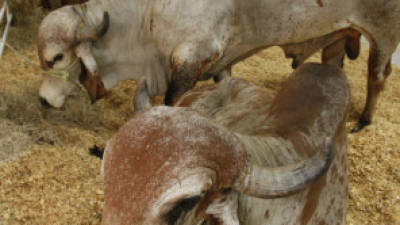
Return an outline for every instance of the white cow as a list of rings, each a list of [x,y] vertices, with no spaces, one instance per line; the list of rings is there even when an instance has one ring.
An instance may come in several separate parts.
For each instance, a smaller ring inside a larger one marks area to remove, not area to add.
[[[137,115],[120,129],[107,145],[104,155],[104,196],[103,225],[131,224],[136,225],[199,225],[221,224],[226,225],[345,225],[347,190],[347,168],[345,120],[349,102],[349,88],[345,75],[338,67],[330,65],[306,64],[295,71],[274,98],[271,93],[244,80],[227,78],[213,86],[200,87],[185,94],[174,107],[155,107]]]
[[[294,44],[325,35],[350,27],[364,34],[370,41],[371,45],[368,66],[368,95],[365,107],[359,122],[361,127],[370,123],[378,97],[386,78],[390,73],[390,58],[400,39],[400,0],[290,0],[286,1],[276,0],[201,0],[164,0],[160,1],[142,0],[92,0],[84,4],[64,7],[50,13],[43,21],[39,29],[38,43],[39,57],[43,67],[47,69],[68,70],[73,81],[78,82],[80,75],[94,100],[104,95],[105,89],[109,89],[121,80],[132,79],[138,81],[139,86],[135,95],[135,110],[139,111],[151,107],[150,96],[166,95],[165,103],[171,105],[186,91],[193,87],[201,75],[206,73],[213,74],[229,73],[231,65],[259,50],[270,46]],[[71,92],[68,84],[61,80],[48,82],[46,77],[40,89],[40,96],[54,107],[60,107]],[[86,78],[92,75],[98,78]],[[82,64],[76,63],[78,58]]]

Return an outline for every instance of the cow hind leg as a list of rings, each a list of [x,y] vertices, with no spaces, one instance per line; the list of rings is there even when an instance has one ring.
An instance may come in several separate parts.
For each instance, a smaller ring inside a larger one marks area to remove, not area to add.
[[[205,41],[194,43],[186,43],[182,44],[175,49],[172,55],[171,64],[172,71],[171,74],[171,78],[165,98],[165,105],[172,105],[187,91],[193,88],[198,80],[200,80],[201,75],[207,72],[212,66],[222,55],[222,45],[215,44],[215,41]]]
[[[380,92],[383,90],[385,81],[391,72],[391,56],[395,50],[397,42],[392,41],[388,41],[385,39],[374,39],[377,40],[384,40],[387,42],[372,42],[370,46],[370,52],[368,62],[368,73],[367,96],[364,108],[360,118],[357,125],[350,132],[357,132],[361,130],[372,122],[373,116],[375,112],[378,99]]]

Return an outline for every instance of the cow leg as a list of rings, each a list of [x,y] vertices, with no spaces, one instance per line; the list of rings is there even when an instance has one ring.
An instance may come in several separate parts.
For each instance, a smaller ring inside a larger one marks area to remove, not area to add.
[[[139,83],[135,92],[134,101],[134,112],[137,113],[138,113],[151,108],[152,106],[151,100],[145,79],[142,79]]]
[[[171,69],[172,67],[171,78],[165,98],[165,105],[172,105],[187,91],[193,88],[201,76],[203,74],[208,71],[211,67],[222,55],[222,47],[216,45],[214,40],[210,41],[199,42],[195,44],[191,43],[186,43],[182,44],[175,49],[172,55],[172,62]]]
[[[385,39],[374,39],[377,40],[382,40],[387,41],[383,43],[390,43],[385,45],[377,42],[372,42],[370,46],[370,52],[368,62],[368,91],[364,109],[358,122],[355,128],[353,128],[351,132],[357,132],[359,131],[372,122],[373,115],[376,109],[376,106],[380,92],[383,90],[386,78],[390,75],[391,71],[391,56],[396,48],[397,42],[389,41]]]

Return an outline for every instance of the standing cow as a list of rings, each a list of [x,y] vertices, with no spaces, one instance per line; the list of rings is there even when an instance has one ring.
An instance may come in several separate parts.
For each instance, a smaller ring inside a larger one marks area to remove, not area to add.
[[[370,41],[371,46],[368,67],[368,95],[365,107],[360,119],[358,129],[369,124],[376,106],[378,96],[390,71],[390,58],[400,39],[400,2],[396,0],[307,0],[303,1],[257,0],[229,0],[221,1],[207,0],[199,1],[189,0],[185,1],[113,0],[92,0],[84,4],[61,8],[49,14],[43,21],[39,29],[38,46],[39,58],[44,69],[62,70],[69,73],[72,81],[84,83],[94,101],[104,95],[105,89],[109,89],[119,81],[127,79],[135,79],[139,84],[135,97],[135,110],[139,111],[151,107],[150,96],[165,95],[166,104],[173,104],[181,95],[194,86],[199,77],[206,73],[215,75],[229,72],[231,65],[259,50],[270,46],[294,44],[323,36],[350,27],[364,34]],[[60,107],[73,89],[73,85],[60,79],[45,77],[40,89],[40,96],[53,107]]]
[[[347,194],[347,165],[345,120],[349,102],[349,87],[344,73],[337,66],[314,64],[305,64],[295,71],[275,97],[266,90],[239,79],[227,78],[215,85],[192,90],[179,99],[175,107],[156,107],[139,114],[121,128],[107,145],[104,155],[104,196],[103,225],[137,224],[144,225],[209,225],[213,224],[232,225],[345,225]]]
[[[41,0],[41,6],[46,9],[53,9],[58,6],[62,6],[75,4],[79,4],[89,1],[87,0],[63,0],[57,1],[60,3],[56,5],[51,4],[52,1],[48,0]]]

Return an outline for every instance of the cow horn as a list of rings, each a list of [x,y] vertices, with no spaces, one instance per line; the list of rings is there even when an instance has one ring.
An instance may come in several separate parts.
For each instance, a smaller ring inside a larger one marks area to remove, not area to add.
[[[108,30],[110,21],[109,15],[107,11],[106,10],[103,14],[103,18],[100,24],[96,25],[89,25],[85,23],[82,20],[81,22],[78,26],[78,27],[77,31],[75,35],[75,39],[79,42],[90,41],[95,41],[105,35]]]
[[[245,167],[240,173],[233,186],[236,191],[252,196],[262,198],[275,198],[289,195],[301,190],[326,173],[333,159],[333,144],[329,138],[323,145],[322,149],[313,156],[303,161],[291,165],[273,168],[262,167],[262,166],[252,164]]]

